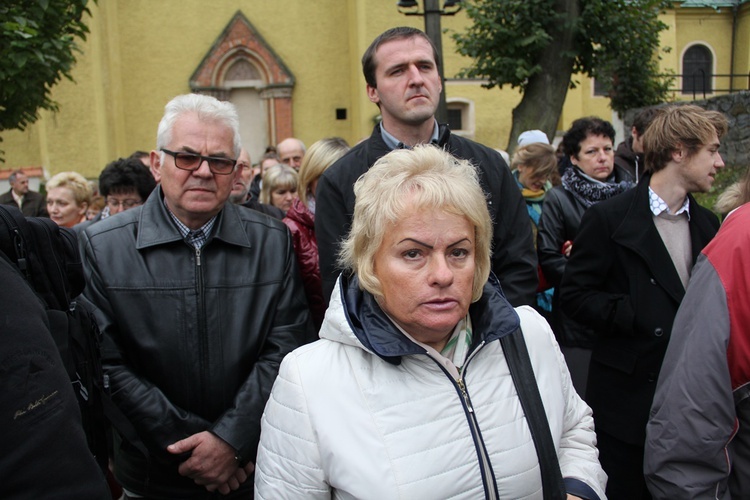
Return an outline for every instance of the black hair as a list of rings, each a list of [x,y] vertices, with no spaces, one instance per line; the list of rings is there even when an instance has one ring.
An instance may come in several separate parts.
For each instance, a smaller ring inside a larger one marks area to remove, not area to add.
[[[598,136],[605,136],[611,139],[613,145],[615,138],[615,130],[610,122],[592,116],[578,119],[573,122],[570,128],[564,135],[562,141],[564,153],[566,157],[577,156],[580,151],[580,145],[589,135]]]
[[[129,157],[127,158],[121,158],[110,163],[104,168],[99,177],[99,185],[100,193],[105,197],[111,194],[133,191],[136,191],[144,202],[156,186],[155,180],[149,169],[137,158]]]

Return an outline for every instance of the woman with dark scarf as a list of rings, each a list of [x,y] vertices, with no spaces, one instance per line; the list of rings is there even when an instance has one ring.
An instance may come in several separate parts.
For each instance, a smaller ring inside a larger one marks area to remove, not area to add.
[[[610,123],[595,117],[577,119],[565,134],[562,141],[565,157],[569,159],[572,165],[562,176],[562,184],[547,192],[538,226],[537,247],[539,263],[546,280],[553,286],[559,286],[583,214],[588,207],[621,193],[634,186],[632,174],[614,164],[614,147],[615,131]],[[584,397],[589,363],[594,336],[591,330],[565,316],[559,306],[559,297],[555,292],[552,303],[552,326],[569,368],[574,385],[580,396]]]
[[[517,148],[511,162],[512,173],[525,201],[530,219],[535,240],[546,193],[553,188],[550,179],[557,167],[557,160],[554,148],[547,143],[536,142]],[[533,307],[549,321],[554,289],[546,282],[540,267],[539,274],[539,286],[536,301]]]

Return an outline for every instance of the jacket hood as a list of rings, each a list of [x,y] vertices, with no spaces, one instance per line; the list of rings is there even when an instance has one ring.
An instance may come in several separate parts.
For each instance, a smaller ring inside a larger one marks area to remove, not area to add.
[[[395,365],[400,364],[402,356],[426,353],[424,349],[404,336],[400,332],[379,306],[373,295],[360,289],[357,276],[347,276],[343,273],[337,281],[327,313],[319,337],[333,341],[361,347],[377,355],[386,361]],[[512,333],[520,327],[520,320],[517,314],[506,298],[496,277],[492,274],[485,285],[481,298],[470,306],[469,313],[475,334],[472,345],[472,350],[481,342],[490,342]]]

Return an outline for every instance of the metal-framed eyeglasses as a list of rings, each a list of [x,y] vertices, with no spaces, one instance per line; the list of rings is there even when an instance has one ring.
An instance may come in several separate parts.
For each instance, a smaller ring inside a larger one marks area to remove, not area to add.
[[[205,156],[193,153],[185,152],[178,152],[172,151],[162,148],[161,151],[173,157],[174,161],[176,167],[183,170],[192,171],[198,170],[204,161],[208,162],[209,169],[213,174],[222,175],[228,175],[234,172],[236,164],[236,159],[217,157]]]
[[[144,203],[139,199],[130,199],[120,200],[113,198],[108,197],[105,201],[107,206],[112,209],[116,210],[122,206],[122,210],[128,210]]]

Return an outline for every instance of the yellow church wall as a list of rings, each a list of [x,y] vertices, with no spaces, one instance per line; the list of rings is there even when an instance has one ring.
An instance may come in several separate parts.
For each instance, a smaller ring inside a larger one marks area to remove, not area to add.
[[[293,134],[309,145],[322,137],[338,135],[354,143],[370,134],[379,109],[367,99],[360,61],[366,48],[381,31],[402,24],[424,29],[424,18],[399,14],[394,0],[275,0],[224,0],[213,2],[198,0],[103,0],[91,5],[90,33],[73,71],[75,82],[63,81],[53,89],[52,96],[62,106],[57,114],[43,112],[41,121],[24,131],[3,132],[6,163],[1,168],[41,165],[51,174],[72,168],[94,179],[107,162],[135,151],[153,149],[157,125],[167,101],[176,95],[190,91],[189,79],[236,12],[241,11],[296,78],[292,94]],[[457,53],[450,32],[463,31],[469,21],[464,11],[455,16],[441,17],[447,100],[469,101],[473,106],[473,138],[493,148],[506,148],[512,122],[512,110],[522,98],[517,89],[483,89],[480,81],[455,80],[455,76],[471,62]],[[732,18],[726,10],[676,8],[661,17],[671,28],[662,34],[662,45],[673,47],[670,54],[662,54],[661,68],[679,72],[682,52],[695,40],[706,42],[714,50],[717,73],[728,73]],[[569,91],[558,126],[563,132],[575,118],[591,115],[612,119],[607,98],[593,96],[593,80],[578,74],[578,87]],[[738,17],[735,72],[747,72],[750,67],[750,4],[745,4]],[[336,120],[335,109],[347,109],[347,120]]]
[[[736,34],[735,53],[735,73],[743,74],[747,76],[741,79],[739,83],[743,83],[745,88],[749,88],[750,81],[748,81],[750,70],[750,3],[746,3],[738,14]]]

